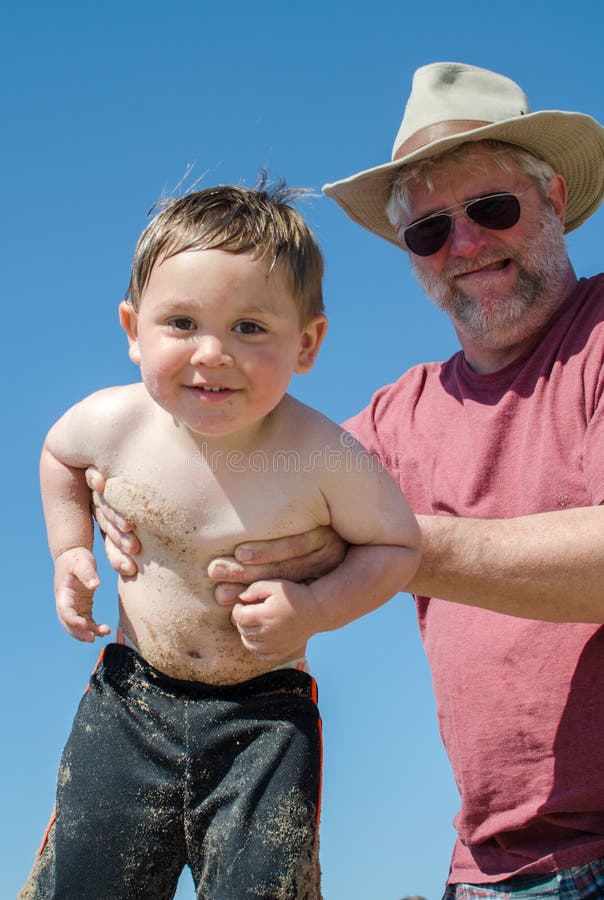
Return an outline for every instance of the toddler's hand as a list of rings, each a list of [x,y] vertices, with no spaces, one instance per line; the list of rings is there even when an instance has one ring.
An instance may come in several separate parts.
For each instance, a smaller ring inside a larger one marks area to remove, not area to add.
[[[240,634],[243,645],[262,659],[276,664],[305,655],[306,641],[317,631],[318,612],[316,601],[310,586],[287,581],[260,581],[251,585],[240,594],[240,601],[233,606],[231,619]]]
[[[97,625],[92,616],[93,595],[100,582],[97,574],[95,559],[90,551],[83,547],[77,547],[63,552],[55,561],[55,573],[54,586],[58,618],[68,633],[78,640],[93,643],[96,637],[107,636],[111,630],[108,625]]]

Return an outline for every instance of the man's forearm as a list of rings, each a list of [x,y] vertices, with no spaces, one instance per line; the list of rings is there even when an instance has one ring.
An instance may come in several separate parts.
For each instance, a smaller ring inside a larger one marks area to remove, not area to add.
[[[604,623],[604,508],[599,506],[552,512],[510,519],[485,520],[437,516],[418,516],[423,537],[421,565],[407,588],[417,594],[441,598],[521,617],[554,621]]]

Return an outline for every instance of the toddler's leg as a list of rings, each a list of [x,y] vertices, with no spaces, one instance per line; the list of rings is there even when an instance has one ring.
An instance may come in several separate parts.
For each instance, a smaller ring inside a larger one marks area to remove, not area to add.
[[[216,701],[212,707],[210,735],[207,715],[189,711],[189,756],[199,762],[193,771],[190,806],[186,820],[189,861],[200,898],[211,900],[243,900],[261,897],[265,900],[317,900],[321,897],[318,852],[318,824],[321,771],[321,737],[319,713],[314,698],[314,681],[306,674],[288,670],[266,674],[243,685],[241,696]],[[213,775],[207,771],[212,760]]]
[[[52,816],[37,854],[33,868],[25,885],[19,893],[17,900],[46,900],[55,896],[54,889],[55,845],[55,810]]]
[[[39,858],[22,897],[26,900],[48,900],[55,897],[77,900],[168,900],[172,898],[186,857],[182,824],[182,787],[177,724],[163,721],[164,698],[138,674],[134,654],[126,648],[109,645],[81,702],[62,759],[58,777],[56,819],[49,842]]]

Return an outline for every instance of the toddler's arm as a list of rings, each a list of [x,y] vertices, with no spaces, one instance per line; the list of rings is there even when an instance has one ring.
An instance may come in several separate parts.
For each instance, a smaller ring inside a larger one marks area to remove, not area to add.
[[[55,564],[54,589],[58,616],[61,623],[72,636],[81,641],[93,642],[97,636],[104,636],[110,633],[109,625],[97,625],[92,614],[93,596],[99,582],[92,550],[93,542],[93,522],[90,510],[90,492],[85,480],[85,470],[68,464],[61,450],[66,438],[65,417],[55,424],[47,436],[41,455],[40,474],[43,505],[50,550]],[[69,431],[73,432],[73,420]]]
[[[330,509],[332,526],[351,546],[343,561],[332,571],[306,586],[285,581],[263,581],[254,583],[240,594],[240,602],[233,607],[233,620],[240,632],[244,645],[265,659],[276,662],[297,655],[312,634],[341,627],[380,606],[408,584],[419,565],[421,537],[419,527],[405,498],[396,484],[362,448],[350,445],[340,467],[323,474],[323,492]]]

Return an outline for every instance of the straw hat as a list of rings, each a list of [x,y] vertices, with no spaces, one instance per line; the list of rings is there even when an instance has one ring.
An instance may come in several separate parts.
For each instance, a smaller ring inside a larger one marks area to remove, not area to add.
[[[460,63],[433,63],[416,70],[401,125],[393,146],[392,161],[324,186],[324,193],[335,200],[352,219],[371,231],[398,245],[396,235],[386,216],[385,209],[394,177],[403,166],[441,153],[462,143],[490,139],[514,144],[549,162],[566,180],[568,191],[565,231],[569,232],[586,220],[599,206],[604,194],[604,128],[594,119],[581,113],[558,111],[531,111],[524,92],[509,78],[487,70]]]

